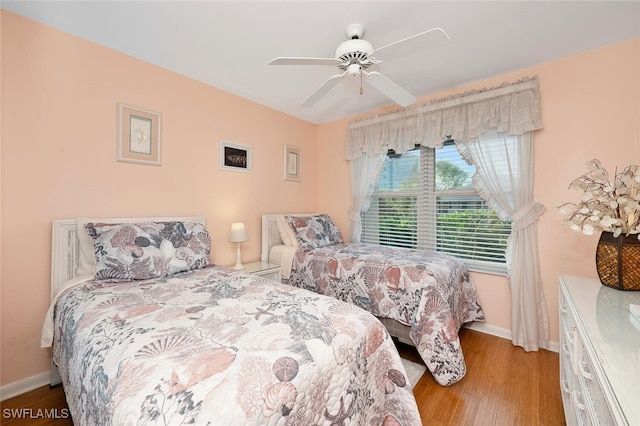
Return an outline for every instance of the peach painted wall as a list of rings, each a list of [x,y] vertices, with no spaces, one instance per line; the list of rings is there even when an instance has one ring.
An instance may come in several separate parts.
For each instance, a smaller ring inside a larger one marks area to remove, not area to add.
[[[49,298],[51,220],[79,216],[205,215],[213,238],[213,261],[232,265],[235,256],[234,247],[226,241],[231,221],[245,221],[251,240],[243,246],[243,259],[252,261],[260,256],[260,214],[287,211],[327,211],[346,235],[349,229],[347,209],[350,204],[348,161],[344,160],[347,119],[317,127],[143,62],[0,10],[2,53],[0,71],[2,100],[1,104],[0,199],[1,372],[0,385],[6,385],[48,370],[49,351],[38,348],[40,328]],[[630,163],[635,154],[633,128],[640,134],[640,40],[633,40],[421,98],[421,102],[538,74],[540,83],[544,129],[536,133],[535,164],[535,197],[549,209],[539,221],[539,243],[542,273],[549,314],[551,339],[557,342],[557,276],[562,273],[596,277],[593,259],[597,237],[586,237],[563,228],[553,205],[577,198],[579,194],[567,190],[568,183],[584,171],[584,162],[599,157],[610,170]],[[162,112],[163,164],[160,168],[115,162],[116,107],[118,101]],[[506,278],[487,274],[473,274],[490,325],[510,330],[510,296]],[[253,146],[253,174],[218,171],[218,141],[222,139]],[[303,183],[282,181],[282,143],[294,143],[302,148]]]
[[[119,217],[185,215],[204,215],[213,240],[213,261],[224,264],[234,264],[236,247],[227,241],[230,224],[239,220],[246,224],[250,240],[243,245],[243,259],[247,261],[260,259],[260,214],[284,211],[300,212],[317,210],[316,126],[51,28],[1,10],[2,27],[1,220],[2,239],[1,300],[1,384],[5,385],[46,371],[49,367],[49,350],[39,348],[40,329],[49,301],[51,242],[51,220],[80,216]],[[116,162],[117,102],[162,112],[162,168]],[[250,174],[218,170],[219,143],[221,139],[252,146],[254,171]],[[302,148],[303,182],[283,181],[283,146],[286,142]]]
[[[534,197],[546,206],[547,212],[540,218],[538,235],[542,278],[548,311],[550,339],[558,343],[558,302],[557,279],[560,274],[567,274],[597,278],[594,261],[597,236],[588,237],[571,231],[562,224],[562,217],[554,207],[566,201],[578,201],[581,195],[576,191],[568,191],[568,185],[572,180],[585,172],[584,164],[590,159],[599,158],[612,174],[615,169],[638,161],[634,139],[634,127],[640,143],[640,39],[635,39],[450,90],[417,100],[423,102],[470,90],[497,86],[504,82],[514,82],[525,77],[538,76],[541,95],[543,129],[535,133],[534,175]],[[345,205],[351,205],[348,164],[344,157],[346,129],[349,120],[342,120],[322,126],[318,132],[319,178],[319,205],[332,214],[343,230],[349,228],[349,220]],[[495,275],[472,273],[485,312],[488,325],[511,330],[510,290],[506,278]]]

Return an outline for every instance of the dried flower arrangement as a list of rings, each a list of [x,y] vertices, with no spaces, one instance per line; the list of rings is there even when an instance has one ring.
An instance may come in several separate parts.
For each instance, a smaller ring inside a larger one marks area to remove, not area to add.
[[[612,232],[614,238],[621,235],[640,234],[640,166],[632,165],[625,167],[623,171],[615,174],[613,184],[609,181],[609,174],[599,160],[595,159],[586,163],[588,172],[571,182],[569,188],[583,191],[582,200],[578,203],[566,203],[559,206],[559,212],[565,216],[571,230],[582,232],[586,235],[592,235],[596,231]]]

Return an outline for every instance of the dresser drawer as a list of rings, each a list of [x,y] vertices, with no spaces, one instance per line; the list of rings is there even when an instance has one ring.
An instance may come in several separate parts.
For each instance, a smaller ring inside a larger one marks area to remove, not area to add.
[[[588,354],[582,351],[577,362],[577,370],[586,404],[591,408],[592,423],[595,425],[607,426],[608,425],[615,425],[616,423],[604,395],[601,385],[598,380],[593,363]]]
[[[585,402],[584,395],[581,388],[579,386],[575,388],[571,391],[573,411],[574,411],[575,424],[581,426],[591,426],[592,424],[590,419],[588,407]],[[567,424],[570,424],[568,420]]]
[[[572,358],[575,350],[574,346],[575,334],[576,329],[573,317],[570,313],[566,296],[563,291],[560,291],[559,303],[560,325],[560,336],[561,350],[563,345],[566,346],[565,354]]]

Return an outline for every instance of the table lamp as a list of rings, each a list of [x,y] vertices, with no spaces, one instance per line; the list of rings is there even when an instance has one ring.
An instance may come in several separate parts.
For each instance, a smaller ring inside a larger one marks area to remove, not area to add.
[[[232,223],[231,228],[230,234],[229,241],[237,243],[237,254],[236,263],[232,268],[239,270],[244,269],[241,260],[241,243],[248,240],[248,236],[245,227],[244,223]]]

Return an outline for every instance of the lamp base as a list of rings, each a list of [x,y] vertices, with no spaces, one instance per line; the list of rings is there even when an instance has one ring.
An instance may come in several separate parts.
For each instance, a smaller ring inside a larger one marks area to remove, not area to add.
[[[240,270],[244,269],[244,267],[241,261],[241,244],[239,241],[237,244],[236,263],[233,267],[233,269]]]

